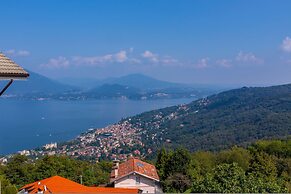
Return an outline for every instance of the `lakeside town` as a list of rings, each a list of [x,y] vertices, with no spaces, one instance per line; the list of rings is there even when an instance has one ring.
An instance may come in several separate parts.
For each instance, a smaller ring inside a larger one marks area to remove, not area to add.
[[[197,114],[199,110],[208,105],[210,102],[206,97],[197,101],[197,105],[183,104],[171,107],[168,108],[172,111],[154,111],[150,114],[150,118],[146,119],[142,118],[144,114],[131,117],[124,119],[117,123],[101,128],[92,128],[79,135],[75,138],[69,141],[48,143],[40,147],[33,149],[26,149],[4,156],[0,158],[0,163],[4,164],[16,154],[24,155],[34,160],[47,155],[51,156],[56,155],[62,155],[69,156],[73,158],[86,160],[90,161],[111,160],[117,159],[124,160],[129,156],[137,156],[141,158],[144,158],[150,155],[164,143],[171,144],[171,139],[167,138],[166,139],[167,133],[165,125],[169,122],[186,116],[190,114]],[[183,128],[184,124],[180,124],[177,128]],[[150,141],[154,147],[149,146]]]
[[[32,158],[36,159],[42,156],[49,155],[64,155],[71,156],[77,158],[84,158],[91,159],[89,158],[106,159],[118,159],[123,160],[127,158],[129,154],[133,153],[134,154],[142,157],[144,156],[141,152],[141,150],[144,146],[139,135],[140,129],[134,127],[128,122],[126,121],[121,123],[110,125],[106,127],[98,129],[90,129],[86,132],[76,137],[74,140],[63,143],[51,143],[47,144],[40,148],[29,150],[23,150],[18,152],[18,154],[28,156]],[[7,162],[7,160],[13,156],[13,154],[0,158],[0,162],[3,163]],[[151,149],[148,149],[146,153],[151,154]]]

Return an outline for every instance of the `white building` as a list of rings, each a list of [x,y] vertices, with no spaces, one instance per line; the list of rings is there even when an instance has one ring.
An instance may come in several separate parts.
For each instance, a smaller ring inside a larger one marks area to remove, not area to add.
[[[21,155],[29,156],[30,155],[30,151],[28,150],[21,150],[23,151],[19,151],[17,152]]]
[[[119,164],[119,161],[114,161],[114,164],[113,169],[111,173],[111,177],[110,182],[113,183],[115,188],[136,188],[142,191],[142,193],[162,193],[162,189],[161,189],[159,177],[156,170],[155,166],[135,158],[130,158],[130,159],[123,163]]]
[[[47,144],[42,147],[47,150],[50,149],[57,148],[57,143],[50,143],[52,144]]]

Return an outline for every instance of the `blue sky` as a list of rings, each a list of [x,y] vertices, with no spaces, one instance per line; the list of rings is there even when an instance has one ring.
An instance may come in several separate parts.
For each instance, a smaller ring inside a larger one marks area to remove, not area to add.
[[[291,1],[275,0],[222,0],[218,1],[208,0],[125,0],[116,1],[106,0],[102,1],[84,0],[17,1],[12,0],[1,2],[0,13],[1,28],[0,33],[0,50],[5,53],[21,65],[28,69],[56,79],[69,78],[101,78],[121,76],[131,73],[143,73],[160,79],[179,82],[220,84],[267,85],[291,83]]]

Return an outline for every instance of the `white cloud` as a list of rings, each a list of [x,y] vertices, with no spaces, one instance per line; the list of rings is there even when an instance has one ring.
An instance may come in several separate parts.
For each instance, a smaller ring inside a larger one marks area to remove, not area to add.
[[[145,50],[143,54],[142,52],[142,57],[147,59],[151,61],[151,62],[158,63],[159,61],[159,56],[156,54],[155,54],[150,51],[146,50],[146,52]]]
[[[178,60],[173,58],[169,56],[165,56],[165,57],[161,59],[161,62],[164,64],[177,64],[178,62]]]
[[[228,59],[220,59],[216,61],[217,64],[222,67],[226,67],[227,68],[232,66],[232,60]]]
[[[180,65],[178,60],[170,56],[161,56],[152,52],[148,50],[145,51],[141,54],[142,58],[146,59],[151,62],[155,64],[171,66],[175,66]]]
[[[196,68],[200,69],[207,68],[208,67],[208,63],[210,59],[208,58],[203,58],[199,60],[198,61],[195,65]]]
[[[264,62],[263,59],[259,58],[252,53],[248,52],[250,53],[246,53],[241,51],[237,54],[236,59],[236,61],[240,62],[245,63],[260,64]]]
[[[286,37],[283,41],[281,45],[281,49],[286,52],[291,52],[291,38],[290,37]]]
[[[58,68],[72,66],[93,66],[104,67],[113,64],[126,64],[130,65],[137,64],[148,64],[149,61],[152,65],[167,66],[181,66],[181,63],[176,59],[170,56],[159,56],[159,55],[147,50],[140,55],[134,55],[132,48],[125,50],[120,50],[119,52],[98,56],[75,56],[66,58],[61,56],[59,57],[50,59],[46,64],[42,64],[41,67],[54,68]]]
[[[113,63],[117,62],[118,63],[123,63],[129,60],[127,55],[127,51],[123,50],[120,51],[114,54],[108,54],[101,56],[93,56],[89,57],[79,56],[72,57],[72,63],[79,65],[89,65],[93,66],[95,65],[100,66],[104,65],[108,63]]]
[[[48,63],[40,65],[42,66],[40,67],[53,68],[64,68],[69,67],[70,63],[70,62],[66,57],[60,56],[56,58],[51,58]]]
[[[93,65],[91,66],[103,63],[110,61],[111,61],[112,57],[112,55],[105,55],[103,56],[94,56],[90,57],[78,56],[72,57],[72,63],[78,65]]]
[[[128,59],[127,54],[127,52],[123,50],[119,52],[115,55],[115,57],[116,61],[120,63],[124,62]]]
[[[4,53],[10,56],[15,57],[25,57],[30,55],[30,52],[26,50],[19,50],[12,49],[4,51]]]

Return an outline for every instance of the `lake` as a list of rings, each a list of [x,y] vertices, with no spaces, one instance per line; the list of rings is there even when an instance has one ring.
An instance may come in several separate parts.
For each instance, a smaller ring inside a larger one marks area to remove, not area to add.
[[[64,141],[72,139],[89,128],[98,128],[118,122],[122,118],[130,116],[151,110],[190,102],[194,99],[180,99],[158,100],[132,101],[134,100],[97,100],[75,101],[61,101],[53,100],[43,101],[21,100],[15,100],[0,98],[0,154],[2,155],[15,152],[20,150],[36,148],[47,143]]]

